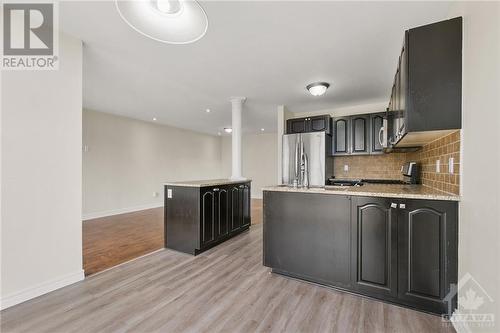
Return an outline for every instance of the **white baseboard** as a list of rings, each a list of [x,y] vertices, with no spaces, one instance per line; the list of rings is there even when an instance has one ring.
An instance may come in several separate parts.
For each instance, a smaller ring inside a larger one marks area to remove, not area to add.
[[[156,203],[148,204],[136,206],[117,209],[111,210],[92,213],[82,214],[82,219],[83,221],[92,219],[99,218],[116,215],[128,213],[143,210],[150,209],[154,208],[163,207],[163,202],[160,202]]]
[[[1,298],[0,299],[0,310],[2,310],[13,306],[50,292],[61,288],[80,281],[84,279],[84,270],[82,269],[77,272],[73,273],[54,279],[50,280],[34,286],[6,296]]]

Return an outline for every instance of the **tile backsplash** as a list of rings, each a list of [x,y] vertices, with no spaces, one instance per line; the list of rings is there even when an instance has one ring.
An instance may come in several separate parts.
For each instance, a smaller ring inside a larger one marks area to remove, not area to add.
[[[433,188],[449,193],[456,194],[460,194],[460,131],[457,131],[436,140],[425,146],[419,151],[407,154],[408,160],[417,161],[421,166],[421,173],[422,183],[427,186]],[[449,173],[449,164],[450,158],[453,158],[453,173]],[[440,172],[437,173],[436,166],[438,159],[440,162]]]
[[[336,178],[394,179],[402,180],[401,167],[405,162],[414,161],[420,164],[421,170],[421,180],[423,185],[449,193],[458,195],[460,190],[460,131],[456,131],[426,145],[416,152],[406,153],[393,153],[380,155],[362,156],[344,156],[334,157],[334,172]],[[453,158],[453,173],[450,173],[449,164],[450,158]],[[439,159],[440,169],[437,173],[436,166]],[[344,171],[344,165],[348,165],[349,171]]]

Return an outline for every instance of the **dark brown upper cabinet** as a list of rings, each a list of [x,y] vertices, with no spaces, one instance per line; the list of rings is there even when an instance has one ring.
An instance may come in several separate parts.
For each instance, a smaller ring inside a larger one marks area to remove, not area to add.
[[[287,120],[287,129],[286,133],[289,134],[303,133],[307,132],[307,126],[308,118],[299,118],[295,119],[291,119]]]
[[[369,154],[370,140],[369,132],[370,130],[370,115],[360,115],[351,117],[351,143],[352,141],[351,150],[351,154],[355,155],[358,154]]]
[[[350,154],[350,121],[349,117],[344,117],[340,118],[334,118],[333,121],[334,140],[333,149],[333,154],[338,156],[339,155],[346,155]]]
[[[331,135],[331,117],[328,115],[322,115],[318,116],[300,118],[288,119],[287,122],[286,134],[293,134],[300,133],[315,132],[324,131]]]
[[[339,156],[352,155],[359,155],[380,154],[384,153],[380,140],[380,130],[383,126],[383,122],[387,113],[377,113],[375,114],[366,114],[343,117],[333,118],[333,155]]]
[[[389,131],[389,145],[393,147],[402,147],[421,146],[428,142],[422,142],[420,132],[427,132],[426,137],[431,141],[443,135],[440,131],[461,129],[462,71],[462,17],[451,19],[411,29],[405,32],[404,42],[398,62],[390,99],[388,107]]]

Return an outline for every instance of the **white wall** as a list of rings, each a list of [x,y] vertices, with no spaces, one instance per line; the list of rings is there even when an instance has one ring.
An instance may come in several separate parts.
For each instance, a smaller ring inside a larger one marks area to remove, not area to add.
[[[489,332],[500,331],[500,267],[498,258],[500,254],[500,184],[499,180],[500,162],[500,50],[500,2],[482,3],[465,2],[455,4],[449,17],[463,16],[464,20],[463,108],[462,153],[462,199],[460,203],[459,240],[459,279],[468,272],[476,279],[494,300],[493,304],[487,301],[476,312],[481,313],[494,313],[496,318],[496,328],[481,329],[473,325],[468,326],[472,331]],[[459,296],[465,296],[466,288],[459,291]]]
[[[173,181],[218,178],[222,177],[221,166],[221,139],[218,137],[158,124],[87,110],[83,111],[83,144],[88,147],[88,151],[83,153],[83,215],[84,219],[159,206],[163,206],[163,191],[162,182]],[[158,197],[153,197],[153,192],[158,193]]]
[[[252,179],[252,198],[262,198],[262,188],[266,186],[275,185],[277,182],[277,146],[276,133],[266,133],[264,134],[247,134],[242,136],[242,169],[243,177]],[[226,136],[222,138],[222,169],[224,178],[231,176],[231,136]]]
[[[82,279],[81,179],[82,169],[81,151],[82,105],[82,46],[79,40],[61,35],[59,41],[59,71],[2,71],[1,132],[1,207],[1,308],[7,307]]]

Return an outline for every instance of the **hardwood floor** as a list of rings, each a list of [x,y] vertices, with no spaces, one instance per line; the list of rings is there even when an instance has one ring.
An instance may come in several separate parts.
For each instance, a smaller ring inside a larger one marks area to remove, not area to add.
[[[196,257],[165,249],[87,278],[83,281],[5,310],[1,312],[1,332],[7,332],[251,332],[453,332],[452,328],[443,323],[440,317],[422,313],[273,274],[262,263],[262,224],[255,224],[248,231]]]
[[[164,238],[163,207],[130,213],[95,219],[83,222],[83,255],[84,271],[87,276],[104,270],[130,260],[136,258],[164,247]],[[262,223],[262,199],[252,199],[251,208],[252,225]]]
[[[136,258],[164,247],[163,207],[124,214],[84,221],[83,224],[83,262],[85,275],[90,275],[104,270],[130,260]]]

